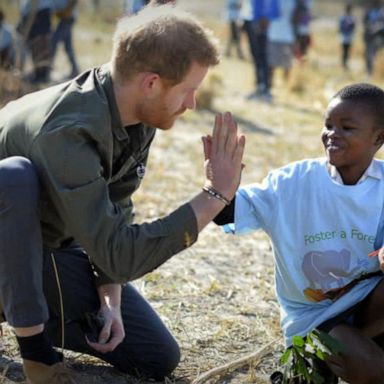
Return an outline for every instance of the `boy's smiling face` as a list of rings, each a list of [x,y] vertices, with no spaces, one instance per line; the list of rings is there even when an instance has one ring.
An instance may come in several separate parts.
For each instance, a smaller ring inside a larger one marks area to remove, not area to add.
[[[366,105],[355,101],[345,100],[336,97],[329,103],[325,116],[324,127],[322,133],[322,140],[329,163],[336,167],[342,178],[345,184],[354,184],[358,181],[370,164],[375,154],[382,144],[384,139],[384,127],[378,127],[373,111]]]

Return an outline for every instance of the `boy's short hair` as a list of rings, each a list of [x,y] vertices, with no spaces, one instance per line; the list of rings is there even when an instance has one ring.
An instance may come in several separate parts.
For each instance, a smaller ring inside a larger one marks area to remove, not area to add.
[[[204,27],[190,14],[170,5],[157,5],[151,4],[143,8],[137,15],[123,17],[118,23],[113,39],[114,44],[112,58],[112,65],[120,83],[129,80],[139,73],[146,72],[154,72],[174,85],[181,82],[194,62],[207,67],[219,64],[219,52],[217,39],[213,36],[212,32]]]
[[[343,88],[336,93],[333,98],[339,98],[342,100],[349,100],[357,103],[362,104],[368,108],[374,116],[377,123],[377,128],[384,130],[384,90],[379,87],[372,84],[366,83],[356,83],[354,84],[348,85]]]

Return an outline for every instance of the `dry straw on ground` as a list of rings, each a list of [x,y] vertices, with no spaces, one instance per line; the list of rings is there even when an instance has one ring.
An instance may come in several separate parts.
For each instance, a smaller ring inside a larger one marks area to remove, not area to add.
[[[28,92],[32,90],[32,87],[27,83],[21,79],[20,74],[9,71],[0,69],[0,106],[5,104],[7,102],[19,97]]]

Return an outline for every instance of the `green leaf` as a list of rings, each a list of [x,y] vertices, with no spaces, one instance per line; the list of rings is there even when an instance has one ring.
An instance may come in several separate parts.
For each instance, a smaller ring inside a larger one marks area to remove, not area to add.
[[[283,373],[283,384],[291,384],[294,382],[307,382],[313,384],[327,384],[317,371],[313,362],[321,360],[324,361],[327,355],[340,353],[343,349],[341,343],[326,333],[318,330],[314,330],[308,334],[305,338],[297,335],[292,338],[292,346],[284,351],[284,352],[280,359],[281,363],[286,366],[282,369]]]
[[[326,332],[315,329],[312,333],[318,338],[322,344],[328,348],[332,355],[333,354],[337,354],[343,352],[343,347],[341,343],[336,339],[327,333]]]
[[[320,360],[324,361],[326,357],[326,355],[320,350],[316,350],[315,356],[319,358]]]
[[[282,364],[286,364],[291,356],[292,354],[292,350],[291,348],[287,348],[283,354],[280,359],[280,361]]]
[[[293,342],[293,346],[298,347],[303,347],[305,343],[304,338],[300,336],[296,335],[297,336],[293,336],[292,340]]]
[[[307,367],[304,359],[300,357],[297,362],[297,367],[298,373],[302,374],[304,376],[306,375],[308,371],[307,372]]]

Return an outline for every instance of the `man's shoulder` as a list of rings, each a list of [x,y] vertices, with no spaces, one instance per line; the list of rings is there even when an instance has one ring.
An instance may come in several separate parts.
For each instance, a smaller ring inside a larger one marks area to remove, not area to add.
[[[92,69],[85,72],[76,78],[68,82],[63,84],[58,88],[55,96],[57,100],[52,106],[48,114],[47,122],[54,120],[52,119],[63,121],[72,122],[72,124],[80,124],[94,126],[104,126],[109,123],[110,119],[108,98],[99,82],[95,73],[96,69]]]
[[[36,135],[47,133],[64,127],[68,130],[80,127],[84,130],[88,130],[93,136],[104,136],[106,128],[110,128],[111,116],[110,117],[108,99],[103,90],[94,78],[93,70],[84,73],[76,79],[46,88],[42,90],[28,94],[16,100],[11,102],[1,110],[0,116],[3,123],[7,125],[8,129],[17,129],[17,127],[25,127],[28,131],[32,132]]]

